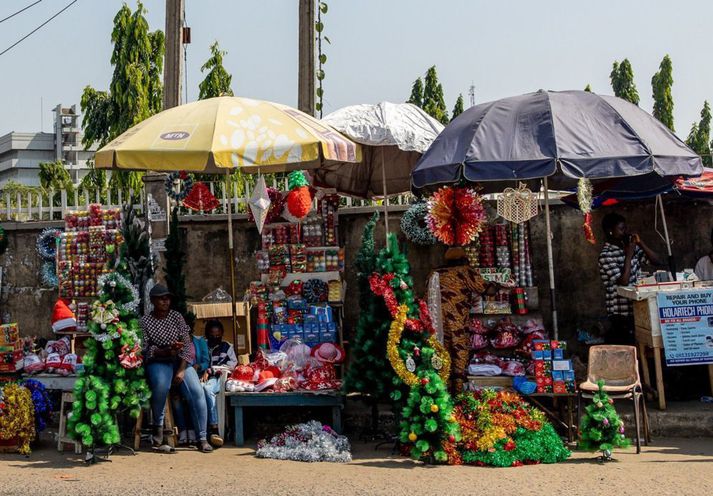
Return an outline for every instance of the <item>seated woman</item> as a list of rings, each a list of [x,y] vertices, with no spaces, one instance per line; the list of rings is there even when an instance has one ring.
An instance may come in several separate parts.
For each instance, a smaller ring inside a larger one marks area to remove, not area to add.
[[[149,296],[154,307],[152,313],[141,318],[141,325],[143,333],[143,351],[146,373],[151,393],[151,407],[153,415],[154,429],[152,440],[154,450],[169,453],[176,451],[164,441],[163,429],[166,400],[172,385],[178,388],[189,404],[193,423],[199,431],[200,451],[209,452],[213,450],[207,440],[206,429],[206,412],[205,399],[196,370],[188,365],[192,360],[190,329],[181,315],[177,312],[170,309],[171,301],[171,294],[165,286],[155,285],[150,292]]]
[[[195,429],[190,415],[186,418],[186,400],[180,393],[180,391],[174,391],[171,396],[173,408],[174,419],[179,432],[179,446],[195,446],[197,441]],[[188,365],[195,369],[198,377],[202,377],[210,364],[209,354],[207,344],[205,340],[194,335],[192,328],[191,333],[192,338],[191,345],[191,361]]]
[[[220,390],[220,368],[226,368],[232,371],[238,365],[233,345],[223,340],[224,330],[222,323],[218,320],[211,320],[206,323],[205,330],[205,337],[210,357],[210,368],[204,372],[202,379],[208,411],[208,419],[211,444],[216,447],[222,446],[223,440],[219,435],[216,397]]]

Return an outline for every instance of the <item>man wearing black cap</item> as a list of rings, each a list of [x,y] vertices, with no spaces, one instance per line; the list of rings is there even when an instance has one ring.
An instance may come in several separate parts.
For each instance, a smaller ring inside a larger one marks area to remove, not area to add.
[[[175,450],[165,443],[163,433],[163,424],[166,399],[172,385],[180,389],[181,394],[188,402],[194,425],[199,434],[201,452],[211,452],[212,448],[206,439],[207,411],[204,394],[195,368],[186,366],[193,361],[194,350],[191,345],[190,329],[180,313],[170,309],[172,295],[165,286],[159,284],[153,287],[149,294],[153,309],[152,313],[141,318],[141,325],[143,332],[143,353],[148,381],[152,392],[151,403],[155,429],[152,438],[154,450],[161,452],[171,452]]]

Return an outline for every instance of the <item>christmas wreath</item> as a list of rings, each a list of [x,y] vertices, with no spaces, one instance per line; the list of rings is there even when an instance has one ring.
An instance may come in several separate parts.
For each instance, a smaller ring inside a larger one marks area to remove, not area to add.
[[[40,278],[43,285],[50,288],[54,288],[58,287],[58,279],[55,262],[46,260],[42,263],[40,271]]]
[[[97,280],[99,291],[99,297],[104,296],[112,300],[127,303],[118,304],[117,307],[121,312],[137,312],[140,301],[138,290],[127,278],[116,272],[101,275]]]
[[[303,296],[308,303],[318,303],[327,301],[328,289],[328,284],[320,279],[309,279],[304,283],[303,290]]]
[[[404,233],[407,239],[416,244],[423,245],[428,245],[435,244],[437,240],[429,228],[425,221],[428,210],[428,204],[424,202],[420,202],[412,204],[402,217],[401,222],[401,229]]]
[[[428,202],[428,213],[426,217],[426,221],[433,235],[444,244],[464,246],[470,243],[477,237],[487,220],[486,213],[481,198],[473,189],[465,187],[441,187]]]
[[[190,193],[193,187],[193,179],[188,173],[184,171],[174,172],[168,175],[165,181],[165,189],[166,193],[169,197],[177,202],[183,201]],[[174,188],[178,182],[178,189]]]
[[[54,262],[56,257],[57,243],[57,239],[60,235],[61,231],[55,228],[45,228],[37,238],[36,245],[37,252],[43,260]]]

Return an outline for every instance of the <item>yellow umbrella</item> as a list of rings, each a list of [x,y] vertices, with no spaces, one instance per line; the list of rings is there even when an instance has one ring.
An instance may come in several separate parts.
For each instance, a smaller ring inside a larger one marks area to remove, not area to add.
[[[237,97],[218,97],[186,104],[166,110],[147,119],[128,130],[98,151],[95,157],[96,167],[138,170],[171,171],[183,170],[197,172],[218,173],[220,169],[239,168],[247,172],[284,172],[299,169],[313,169],[332,162],[361,162],[361,146],[346,138],[333,128],[298,110],[277,103]]]
[[[235,167],[247,172],[284,172],[301,169],[312,169],[335,162],[361,162],[361,147],[331,127],[298,110],[277,103],[237,97],[218,97],[186,104],[166,110],[147,119],[128,130],[98,151],[95,156],[95,167],[132,170],[175,171],[183,170],[209,173],[228,172]],[[236,296],[231,204],[232,197],[227,205],[231,282],[231,291],[234,302]],[[235,334],[236,324],[235,308],[233,304],[233,329]]]

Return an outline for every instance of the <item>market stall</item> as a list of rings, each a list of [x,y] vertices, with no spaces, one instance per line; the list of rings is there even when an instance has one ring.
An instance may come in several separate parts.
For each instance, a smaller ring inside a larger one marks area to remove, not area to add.
[[[666,402],[663,375],[663,366],[707,365],[711,388],[713,394],[713,281],[700,281],[658,282],[653,278],[631,287],[618,287],[617,291],[620,296],[632,300],[633,304],[635,327],[635,336],[640,355],[646,358],[646,350],[651,349],[653,353],[655,378],[659,409],[666,410]],[[647,360],[643,358],[642,363],[644,385],[651,387],[651,377]]]

